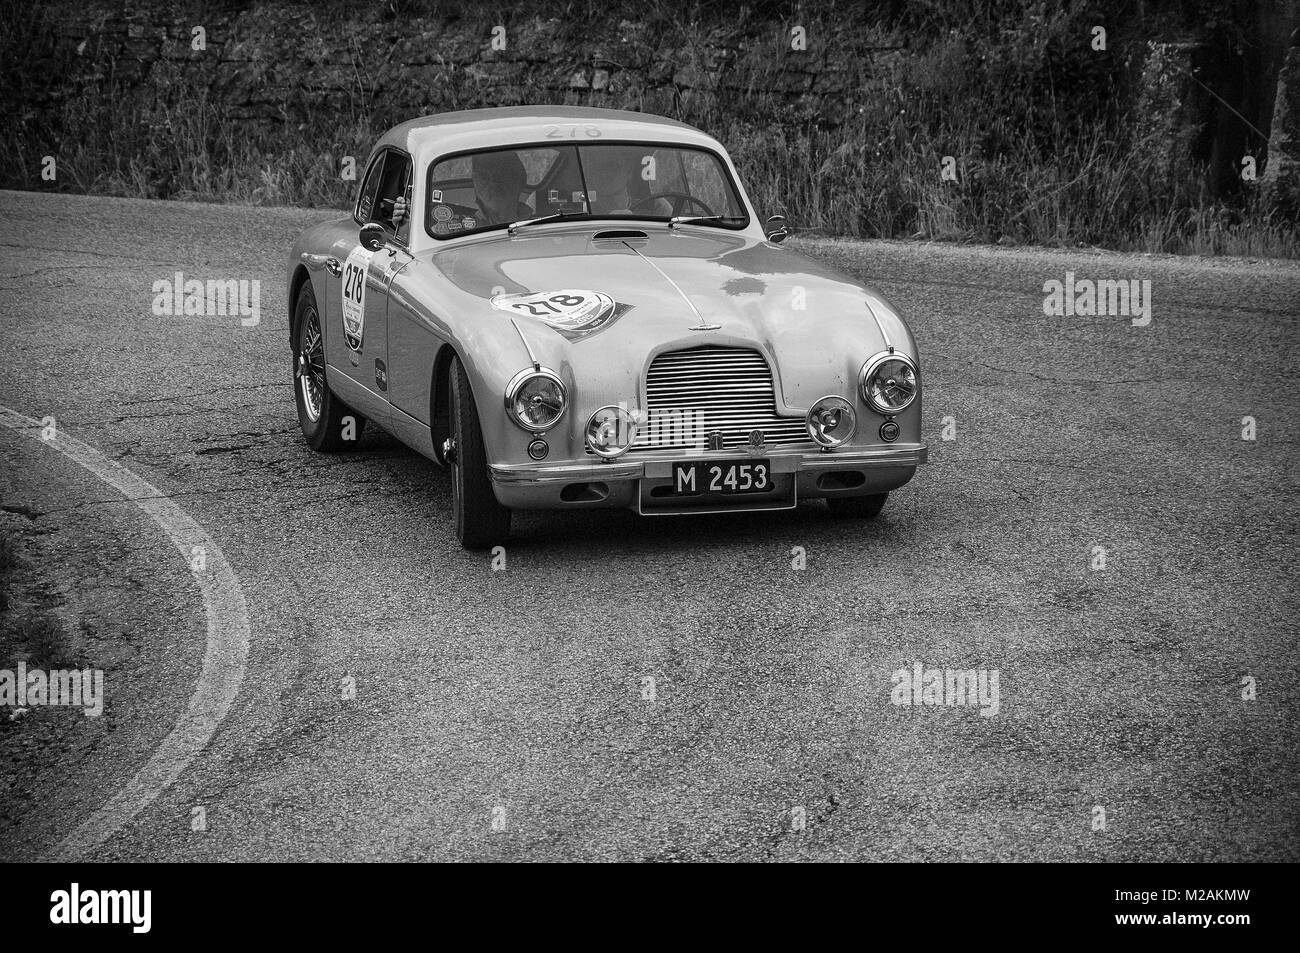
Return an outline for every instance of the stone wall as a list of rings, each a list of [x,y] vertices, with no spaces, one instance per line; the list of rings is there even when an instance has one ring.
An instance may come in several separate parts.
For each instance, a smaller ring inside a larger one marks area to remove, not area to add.
[[[407,14],[378,3],[319,9],[269,1],[240,9],[104,4],[64,5],[39,54],[39,71],[53,80],[35,92],[28,105],[47,108],[85,83],[118,82],[128,89],[147,85],[162,69],[178,69],[209,91],[231,120],[266,124],[307,121],[320,111],[354,112],[359,103],[386,122],[449,109],[545,102],[635,109],[664,114],[678,113],[694,94],[749,93],[758,113],[766,104],[814,121],[835,124],[888,76],[891,62],[905,46],[902,37],[869,28],[847,32],[811,18],[802,22],[807,32],[807,50],[791,50],[792,20],[738,16],[727,24],[701,23],[670,37],[646,23],[624,18],[585,24],[569,19],[527,14],[528,4],[504,14]],[[195,49],[195,27],[203,27],[203,49]]]
[[[1300,211],[1300,28],[1294,32],[1278,80],[1272,123],[1268,162],[1262,179],[1263,197],[1266,204],[1285,215],[1294,216]]]
[[[1046,155],[1055,137],[1096,121],[1100,112],[1123,119],[1168,160],[1152,162],[1164,182],[1205,172],[1204,195],[1246,198],[1237,167],[1243,153],[1258,157],[1269,197],[1289,195],[1286,160],[1267,166],[1270,133],[1280,156],[1299,138],[1294,100],[1273,99],[1297,7],[1291,0],[1207,0],[1222,16],[1200,24],[1175,0],[1140,5],[1142,23],[1123,2],[1107,18],[1110,47],[1100,56],[1087,49],[1091,11],[1073,6],[1050,23],[1038,12],[975,35],[925,25],[938,8],[902,0],[883,3],[903,18],[879,17],[882,6],[844,0],[798,9],[788,3],[673,5],[670,0],[543,0],[485,5],[449,0],[370,0],[359,3],[16,0],[13,14],[0,21],[0,84],[11,119],[0,144],[20,154],[0,171],[0,186],[39,187],[37,159],[49,152],[78,172],[71,187],[131,192],[134,182],[150,184],[134,194],[223,197],[220,176],[243,145],[241,182],[261,163],[281,169],[286,181],[313,170],[280,159],[281,148],[332,157],[363,153],[378,132],[403,119],[447,110],[518,104],[569,104],[631,109],[675,117],[729,136],[737,160],[773,172],[784,140],[802,153],[805,171],[890,159],[904,177],[954,151],[960,163],[988,163],[1019,141],[1032,139]],[[1031,86],[1053,89],[1051,104],[1012,119],[999,111],[997,98]],[[326,184],[301,190],[269,189],[270,201],[338,201],[343,193]],[[206,148],[213,168],[193,174],[176,166]],[[900,216],[872,213],[871,221],[907,221],[917,198],[899,198]],[[992,133],[973,132],[958,121],[972,115],[988,118]],[[140,153],[165,148],[175,139],[170,164]],[[881,192],[901,177],[862,186]],[[929,128],[916,114],[924,99]],[[893,225],[861,224],[891,234]]]

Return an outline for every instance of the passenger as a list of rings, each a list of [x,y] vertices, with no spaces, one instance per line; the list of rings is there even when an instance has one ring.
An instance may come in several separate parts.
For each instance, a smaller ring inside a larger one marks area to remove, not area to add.
[[[590,211],[599,214],[632,214],[634,207],[638,215],[670,217],[673,213],[672,203],[662,198],[650,201],[645,198],[633,199],[631,195],[631,185],[642,173],[643,150],[611,146],[601,146],[582,149],[582,167],[588,190]]]

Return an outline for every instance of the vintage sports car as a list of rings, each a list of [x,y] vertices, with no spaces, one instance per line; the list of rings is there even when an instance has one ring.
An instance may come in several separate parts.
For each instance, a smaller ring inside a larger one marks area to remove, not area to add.
[[[370,157],[352,215],[304,231],[291,251],[288,284],[295,399],[302,431],[313,449],[339,451],[371,420],[432,460],[450,467],[455,531],[463,547],[484,549],[507,539],[512,509],[614,507],[661,515],[790,509],[803,499],[823,498],[837,514],[869,518],[878,515],[889,492],[907,483],[928,453],[920,438],[920,377],[916,341],[896,311],[868,287],[780,245],[787,233],[779,215],[762,226],[723,146],[694,127],[649,115],[591,108],[529,107],[456,112],[403,122],[383,136]]]

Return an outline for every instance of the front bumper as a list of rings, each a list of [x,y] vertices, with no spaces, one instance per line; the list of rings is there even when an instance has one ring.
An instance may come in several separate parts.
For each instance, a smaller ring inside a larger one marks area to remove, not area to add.
[[[608,462],[498,465],[488,467],[495,492],[502,505],[514,508],[631,507],[644,511],[685,512],[669,506],[648,508],[641,505],[645,500],[642,484],[649,488],[671,481],[673,463],[688,460],[722,462],[762,457],[769,459],[773,476],[786,478],[783,482],[791,488],[788,501],[783,495],[778,505],[759,505],[761,501],[728,503],[723,509],[775,509],[792,507],[802,498],[863,496],[886,492],[907,483],[918,466],[927,462],[928,451],[924,444],[896,444],[885,447],[824,452],[770,452],[757,454],[742,450],[677,454],[630,460],[619,458]]]

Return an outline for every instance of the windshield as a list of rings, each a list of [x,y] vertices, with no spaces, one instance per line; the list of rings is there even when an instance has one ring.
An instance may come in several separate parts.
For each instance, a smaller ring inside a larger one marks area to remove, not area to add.
[[[656,144],[603,143],[594,145],[532,146],[461,154],[441,160],[429,167],[425,224],[431,237],[444,239],[560,213],[566,218],[599,218],[668,221],[675,217],[708,217],[707,224],[732,229],[744,228],[749,221],[725,165],[715,154],[702,149]]]

